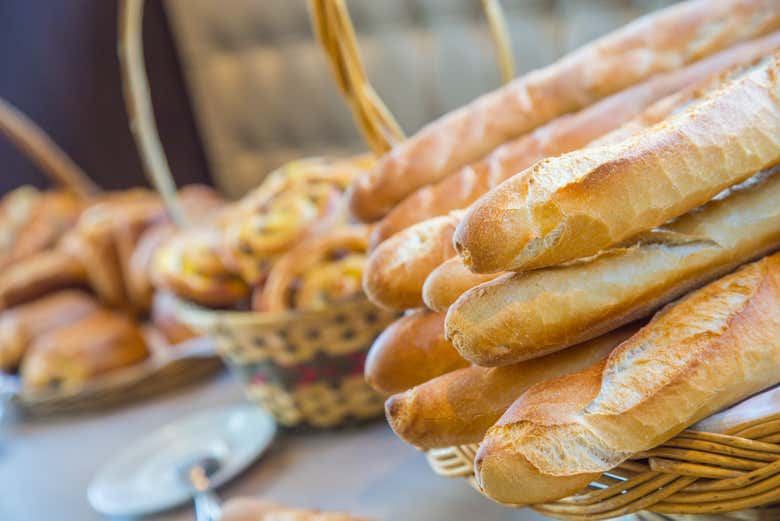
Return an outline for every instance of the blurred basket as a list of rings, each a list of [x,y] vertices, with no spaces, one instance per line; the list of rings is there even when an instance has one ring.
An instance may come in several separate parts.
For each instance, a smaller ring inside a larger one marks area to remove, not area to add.
[[[333,305],[325,311],[293,311],[277,314],[209,310],[183,301],[179,302],[179,318],[195,330],[212,335],[224,360],[242,382],[249,397],[267,409],[285,426],[308,425],[316,427],[334,427],[348,421],[377,417],[383,413],[383,397],[366,384],[363,377],[363,366],[367,351],[374,339],[399,313],[379,309],[364,297]],[[310,6],[314,26],[330,60],[340,87],[370,148],[378,156],[404,137],[401,129],[370,87],[357,51],[354,32],[342,0],[312,0]],[[188,225],[178,206],[175,188],[155,124],[144,63],[141,30],[144,0],[124,0],[121,4],[119,19],[119,48],[125,98],[131,127],[148,176],[166,201],[178,225]],[[483,0],[483,4],[495,36],[504,78],[508,80],[513,74],[513,64],[499,5],[496,0]]]
[[[397,317],[397,313],[377,308],[363,297],[333,305],[325,311],[292,311],[280,313],[213,311],[180,301],[180,317],[194,329],[213,335],[220,355],[242,383],[248,397],[263,406],[284,426],[334,427],[345,423],[373,418],[382,414],[384,398],[366,384],[363,377],[363,366],[368,348],[379,333]]]
[[[737,426],[721,434],[687,430],[658,447],[640,454],[602,476],[579,494],[548,504],[530,505],[533,509],[547,516],[563,520],[584,521],[607,519],[636,513],[642,521],[685,520],[737,520],[752,521],[780,519],[780,506],[766,506],[780,502],[780,413]],[[474,475],[474,458],[479,445],[469,445],[427,451],[427,459],[434,472],[440,476],[466,478],[478,490]]]

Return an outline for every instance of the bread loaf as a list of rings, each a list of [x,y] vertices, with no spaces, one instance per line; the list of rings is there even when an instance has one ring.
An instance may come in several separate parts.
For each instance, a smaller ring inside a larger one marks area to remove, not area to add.
[[[446,261],[434,269],[425,280],[422,291],[423,300],[428,308],[435,311],[446,312],[451,304],[467,290],[482,283],[497,278],[501,274],[480,274],[472,272],[465,266],[460,258],[456,256]]]
[[[366,265],[363,281],[363,288],[367,296],[374,302],[381,306],[392,309],[409,309],[423,306],[422,289],[425,280],[434,268],[455,255],[452,243],[452,234],[462,214],[457,211],[448,215],[433,218],[416,224],[400,232],[384,242],[372,252]]]
[[[523,392],[536,383],[565,374],[585,369],[608,355],[615,346],[635,332],[639,326],[626,326],[598,338],[553,355],[500,368],[468,367],[442,375],[400,394],[390,397],[386,403],[386,414],[390,425],[398,436],[411,444],[424,449],[481,442],[485,433]]]
[[[384,330],[375,340],[369,351],[365,366],[365,377],[368,383],[378,391],[389,394],[404,391],[438,376],[460,368],[467,367],[467,363],[444,337],[444,314],[420,310],[415,310],[400,318]]]
[[[780,161],[780,85],[777,80],[780,56],[774,55],[719,88],[702,100],[664,122],[620,143],[585,149],[540,162],[491,191],[473,205],[458,227],[454,238],[455,246],[469,268],[478,272],[535,269],[589,256],[650,228],[657,226],[706,202],[720,191]]]
[[[10,371],[16,368],[30,345],[35,339],[44,334],[74,322],[95,311],[99,307],[94,298],[83,292],[75,290],[66,290],[50,294],[32,302],[4,311],[0,316],[0,370]]]
[[[615,248],[595,257],[535,271],[507,274],[467,291],[450,308],[446,323],[447,335],[465,358],[481,365],[500,365],[536,357],[594,337],[652,311],[689,290],[732,270],[737,266],[780,247],[780,167],[775,167],[724,193],[716,200],[623,247]]]
[[[59,250],[48,250],[39,253],[20,263],[15,264],[5,269],[0,272],[0,309],[5,309],[31,301],[55,290],[87,286],[87,276],[85,268],[81,262],[69,254]]]
[[[780,11],[775,0],[690,0],[642,18],[575,51],[549,66],[525,75],[430,124],[386,155],[371,172],[357,178],[351,189],[350,204],[353,214],[366,222],[382,218],[393,205],[418,188],[441,179],[459,168],[479,159],[504,142],[522,135],[560,115],[578,110],[660,72],[671,70],[714,53],[738,42],[766,34],[780,27]]]
[[[607,359],[582,372],[538,384],[527,391],[488,432],[478,452],[475,465],[477,479],[483,491],[498,501],[516,504],[531,504],[555,500],[577,491],[599,473],[609,470],[636,453],[653,448],[705,417],[780,381],[780,258],[780,254],[765,258],[696,291],[658,313],[650,323],[615,349]]]
[[[764,37],[737,45],[681,69],[656,75],[644,82],[611,95],[581,111],[561,116],[525,135],[501,145],[480,161],[464,167],[436,183],[422,187],[395,206],[374,228],[371,241],[372,248],[399,231],[417,222],[468,206],[490,189],[541,159],[562,154],[582,147],[638,115],[644,109],[649,110],[640,119],[622,130],[622,136],[626,137],[665,118],[670,111],[662,112],[660,105],[650,112],[649,105],[686,87],[694,87],[685,96],[690,99],[707,79],[737,65],[750,62],[780,47],[780,31]],[[667,100],[667,107],[678,106],[686,101],[681,97],[675,100]],[[617,134],[609,138],[613,143],[619,140]]]

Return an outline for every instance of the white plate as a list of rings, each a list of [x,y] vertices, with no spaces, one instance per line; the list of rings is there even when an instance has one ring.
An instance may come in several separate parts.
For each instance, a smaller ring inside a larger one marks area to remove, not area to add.
[[[191,499],[190,490],[180,479],[179,468],[185,463],[202,456],[212,456],[221,462],[220,470],[211,478],[215,487],[225,483],[246,468],[268,447],[275,433],[276,425],[271,415],[256,406],[241,405],[212,410],[187,417],[167,425],[122,451],[95,476],[89,486],[87,493],[90,504],[102,514],[117,516],[135,516],[156,512],[182,504]]]

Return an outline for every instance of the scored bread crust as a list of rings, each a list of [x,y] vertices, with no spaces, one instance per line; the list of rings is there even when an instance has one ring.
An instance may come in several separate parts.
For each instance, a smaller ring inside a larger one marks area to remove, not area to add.
[[[578,110],[655,74],[674,69],[747,39],[766,34],[780,27],[780,13],[774,0],[690,0],[643,17],[575,51],[549,66],[532,72],[478,99],[432,123],[385,155],[373,170],[357,178],[350,190],[350,206],[354,215],[363,221],[375,221],[387,213],[393,205],[415,190],[483,157],[500,144],[524,134],[562,114]]]
[[[650,323],[615,349],[605,363],[566,378],[549,381],[530,388],[488,433],[477,457],[476,472],[483,490],[496,500],[514,503],[535,503],[553,500],[568,495],[578,478],[586,484],[592,474],[607,471],[637,452],[651,449],[698,421],[721,409],[780,381],[780,254],[776,254],[749,265],[692,293],[658,313]]]
[[[378,391],[389,394],[401,392],[443,374],[469,366],[444,336],[444,313],[435,313],[425,310],[415,310],[398,319],[384,330],[376,339],[370,349],[366,360],[364,373],[367,382]]]
[[[422,187],[397,204],[374,228],[370,243],[372,248],[399,231],[417,222],[458,209],[467,207],[485,193],[516,173],[523,170],[544,157],[556,156],[582,147],[626,122],[653,103],[681,89],[687,90],[734,66],[751,61],[776,49],[780,44],[780,30],[764,37],[739,44],[680,69],[656,75],[644,82],[611,95],[579,112],[562,115],[527,134],[501,145],[484,158],[453,173],[433,184]],[[626,137],[667,117],[657,107],[652,114],[645,115],[644,120],[623,130],[622,136]],[[614,142],[619,139],[617,134],[610,139]],[[682,104],[682,100],[677,100],[674,105]],[[692,88],[689,98],[697,90]]]
[[[469,367],[450,372],[389,398],[385,405],[388,422],[397,435],[408,443],[424,449],[481,442],[485,433],[523,392],[536,383],[568,373],[579,371],[604,358],[614,347],[637,331],[639,326],[632,324],[606,334],[598,338],[553,355],[500,368]]]
[[[463,213],[458,211],[418,223],[400,232],[378,246],[369,256],[364,273],[363,288],[367,296],[375,303],[383,307],[393,309],[409,309],[423,306],[422,291],[424,281],[434,268],[455,255],[452,243],[452,235]]]
[[[684,213],[706,202],[720,191],[780,161],[780,85],[777,78],[780,57],[776,54],[730,81],[684,111],[643,132],[616,144],[584,149],[540,162],[491,191],[471,207],[454,234],[455,247],[470,269],[479,272],[541,268],[588,256]]]
[[[446,312],[452,303],[456,301],[459,296],[469,289],[499,276],[501,274],[480,274],[472,272],[465,266],[460,258],[455,256],[436,267],[426,278],[422,290],[422,295],[425,305],[433,311]]]
[[[631,244],[609,250],[600,255],[559,266],[522,273],[506,274],[465,292],[449,309],[446,324],[447,335],[465,358],[481,365],[503,365],[542,355],[594,337],[619,325],[645,315],[689,290],[732,270],[740,264],[768,253],[780,246],[780,167],[775,167],[726,192],[706,205],[675,220],[662,229],[641,236]]]

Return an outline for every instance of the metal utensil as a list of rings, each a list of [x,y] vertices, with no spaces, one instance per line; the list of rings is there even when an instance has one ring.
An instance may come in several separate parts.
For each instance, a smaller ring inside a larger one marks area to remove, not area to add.
[[[218,521],[221,514],[221,509],[219,500],[212,488],[211,479],[219,470],[221,466],[220,461],[214,457],[209,455],[196,458],[182,465],[179,469],[180,478],[192,488],[196,519],[198,521]]]

